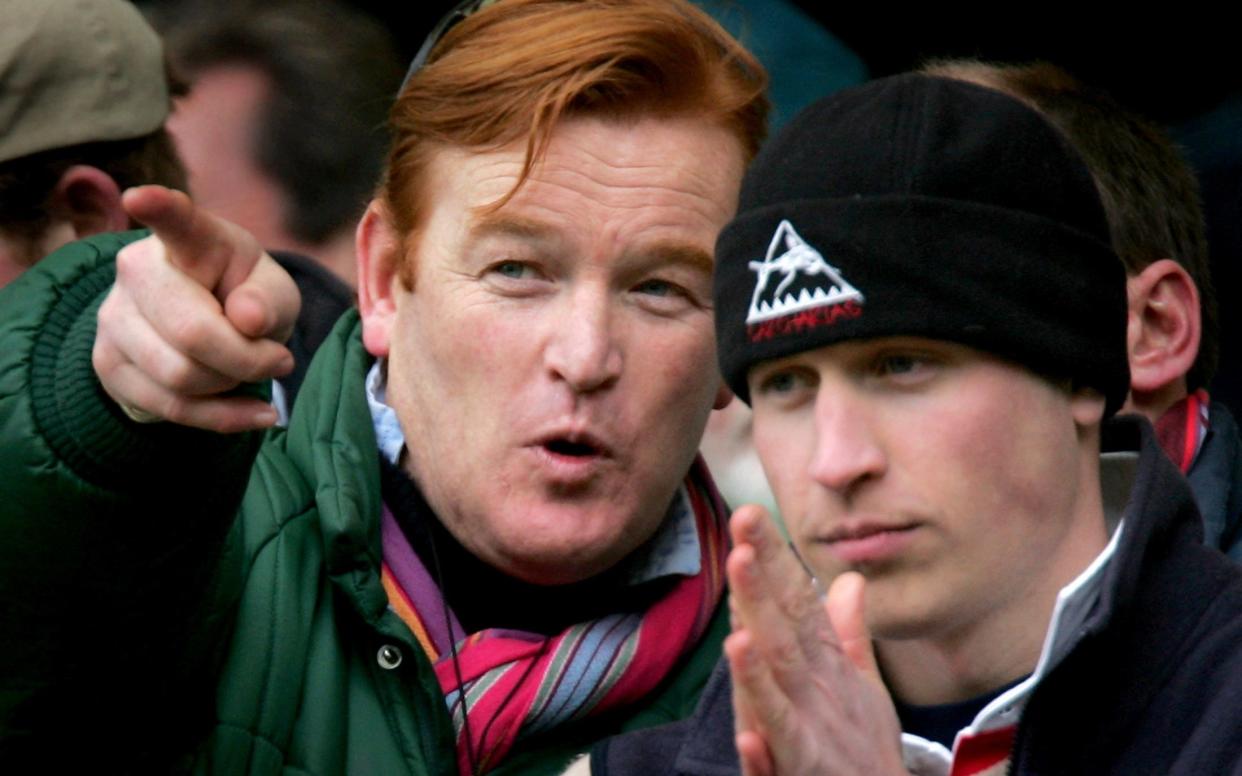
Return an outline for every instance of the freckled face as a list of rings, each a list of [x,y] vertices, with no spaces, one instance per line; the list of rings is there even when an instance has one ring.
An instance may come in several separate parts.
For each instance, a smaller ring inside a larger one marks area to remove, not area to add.
[[[880,338],[838,344],[757,365],[750,373],[756,445],[794,541],[810,567],[825,581],[850,568],[867,576],[866,612],[871,627],[879,638],[916,638],[973,631],[1047,616],[1058,589],[1080,572],[1104,546],[1104,528],[1098,505],[1098,488],[1087,473],[1096,465],[1097,443],[1080,432],[1099,420],[1104,402],[1091,392],[1072,393],[1017,366],[961,345],[914,338]]]
[[[433,204],[414,251],[415,281],[412,292],[392,281],[393,312],[363,312],[371,351],[390,355],[388,392],[408,439],[407,467],[450,532],[477,556],[520,579],[547,584],[577,581],[610,568],[653,534],[693,459],[709,410],[728,399],[717,376],[711,302],[711,256],[717,234],[733,213],[744,162],[740,145],[726,129],[691,119],[645,119],[623,122],[582,119],[566,120],[553,135],[545,156],[516,195],[495,213],[484,209],[512,189],[521,171],[523,148],[481,153],[449,148],[436,153],[428,180]]]

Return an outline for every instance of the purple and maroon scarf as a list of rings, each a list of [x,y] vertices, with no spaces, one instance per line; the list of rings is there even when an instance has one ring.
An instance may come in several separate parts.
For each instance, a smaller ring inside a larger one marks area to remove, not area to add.
[[[458,762],[461,773],[470,774],[471,759],[480,773],[498,766],[519,740],[581,718],[634,704],[655,688],[668,674],[679,658],[697,644],[722,597],[727,549],[727,511],[701,459],[694,463],[684,485],[695,518],[700,548],[700,573],[679,580],[643,614],[625,613],[579,623],[551,636],[515,630],[487,629],[467,635],[445,603],[431,575],[415,553],[390,512],[385,507],[382,528],[384,551],[382,579],[392,609],[410,628],[431,661],[450,710],[457,735]],[[455,665],[450,646],[456,645]]]

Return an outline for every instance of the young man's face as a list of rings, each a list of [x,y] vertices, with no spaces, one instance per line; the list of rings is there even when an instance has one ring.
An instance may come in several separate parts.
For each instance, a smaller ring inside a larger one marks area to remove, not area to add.
[[[986,626],[1029,621],[1054,599],[1057,590],[1089,563],[1104,545],[1104,526],[1098,516],[1099,493],[1087,467],[1096,466],[1097,442],[1085,429],[1099,422],[1104,401],[1088,391],[1074,394],[1021,368],[965,346],[917,338],[883,338],[842,343],[759,364],[750,370],[755,443],[793,539],[809,567],[825,582],[844,570],[858,570],[868,578],[865,612],[877,638],[953,638]]]
[[[363,306],[371,352],[390,355],[388,394],[408,438],[408,467],[447,527],[474,555],[515,576],[539,583],[570,583],[602,572],[653,535],[694,457],[708,412],[729,399],[716,372],[711,293],[712,251],[717,234],[734,211],[743,165],[741,146],[726,130],[702,121],[647,118],[629,123],[572,118],[555,131],[544,158],[514,198],[493,214],[484,209],[510,191],[519,178],[524,147],[477,154],[450,148],[436,153],[428,181],[430,212],[411,256],[416,264],[413,290],[405,290],[393,275],[378,305]]]

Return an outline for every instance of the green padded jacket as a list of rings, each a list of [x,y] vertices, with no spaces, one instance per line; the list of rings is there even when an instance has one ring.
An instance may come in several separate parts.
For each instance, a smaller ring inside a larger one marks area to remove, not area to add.
[[[0,292],[0,592],[0,773],[15,765],[82,766],[97,772],[189,772],[231,774],[455,774],[451,721],[428,661],[405,624],[389,610],[380,578],[380,490],[376,443],[362,384],[370,359],[361,344],[357,314],[347,313],[318,352],[287,430],[222,436],[166,424],[140,425],[129,422],[103,393],[89,363],[98,306],[113,281],[115,252],[142,233],[103,236],[62,249]],[[556,773],[573,756],[604,736],[688,716],[719,652],[728,616],[722,604],[703,640],[643,706],[521,745],[494,773]]]

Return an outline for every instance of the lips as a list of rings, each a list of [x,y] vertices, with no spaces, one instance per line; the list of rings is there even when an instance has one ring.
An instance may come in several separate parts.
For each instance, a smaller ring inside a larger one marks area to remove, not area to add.
[[[542,436],[536,441],[536,445],[555,455],[573,458],[602,457],[612,457],[610,446],[597,436],[587,431],[565,431],[563,432],[552,432]]]
[[[835,557],[847,564],[861,564],[882,562],[893,559],[904,550],[919,527],[918,523],[910,522],[896,523],[864,521],[856,521],[839,526],[819,539]]]
[[[615,457],[615,449],[599,435],[583,429],[562,429],[551,430],[537,437],[527,448],[533,453],[535,468],[530,470],[546,483],[555,487],[576,489],[586,487],[600,476]]]
[[[908,530],[916,525],[912,523],[901,523],[891,524],[868,522],[856,522],[840,526],[828,533],[822,540],[829,543],[840,541],[858,540],[881,533]]]

